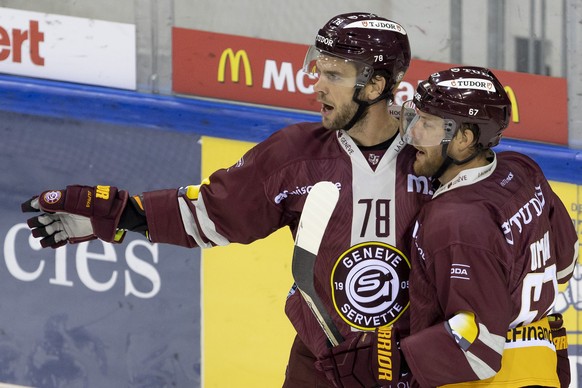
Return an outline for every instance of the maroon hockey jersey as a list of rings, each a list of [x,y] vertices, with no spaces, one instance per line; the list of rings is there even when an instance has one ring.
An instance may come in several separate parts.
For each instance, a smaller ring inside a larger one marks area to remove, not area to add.
[[[509,329],[520,327],[539,321],[551,311],[558,293],[558,283],[564,283],[570,278],[577,258],[578,238],[571,219],[564,205],[552,190],[539,167],[528,157],[512,152],[504,152],[497,155],[495,160],[487,166],[463,171],[450,182],[439,188],[431,201],[424,206],[414,228],[411,283],[411,335],[402,341],[402,349],[415,378],[424,386],[438,386],[452,383],[489,378],[499,370],[504,349],[516,345],[506,338]],[[477,330],[474,342],[468,343],[452,336],[445,323],[463,311],[474,315]],[[551,347],[547,334],[540,337],[536,346]],[[535,385],[547,385],[538,380]]]
[[[280,228],[289,226],[294,236],[307,194],[312,186],[319,181],[332,181],[340,190],[339,200],[323,238],[316,262],[314,278],[316,289],[343,336],[354,330],[366,330],[396,322],[405,333],[409,328],[407,323],[410,228],[423,200],[429,199],[430,189],[428,179],[415,177],[412,172],[415,150],[404,143],[398,134],[385,152],[368,151],[365,156],[345,131],[329,131],[318,123],[303,123],[284,128],[249,150],[233,167],[216,171],[203,184],[178,190],[164,190],[143,194],[151,240],[193,247],[208,247],[236,242],[246,244],[265,237]],[[287,300],[286,312],[302,341],[318,356],[326,349],[326,337],[298,291],[293,286]],[[289,260],[292,252],[278,252],[279,257]]]

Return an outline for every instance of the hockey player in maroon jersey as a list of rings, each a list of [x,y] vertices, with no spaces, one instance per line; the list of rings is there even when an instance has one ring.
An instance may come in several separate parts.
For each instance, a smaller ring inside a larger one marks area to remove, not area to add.
[[[394,324],[405,335],[408,331],[408,281],[410,262],[408,258],[412,223],[423,201],[429,199],[428,180],[412,176],[415,148],[406,145],[399,134],[399,121],[388,112],[394,93],[408,68],[411,56],[407,32],[397,23],[370,13],[352,13],[335,16],[320,30],[306,56],[304,69],[318,79],[313,87],[321,104],[322,123],[300,123],[281,129],[246,153],[233,167],[217,171],[199,185],[148,192],[132,197],[126,192],[110,186],[70,186],[63,190],[46,191],[22,205],[25,211],[44,211],[29,221],[33,235],[42,238],[41,245],[54,247],[99,238],[105,241],[118,242],[127,230],[144,232],[152,242],[205,248],[237,242],[246,244],[269,235],[279,228],[288,227],[295,234],[306,196],[313,185],[320,181],[332,181],[340,190],[339,200],[323,238],[314,269],[315,288],[343,337],[352,338],[352,332],[373,331],[378,327]],[[286,302],[286,312],[297,332],[286,374],[285,387],[332,387],[322,371],[315,368],[316,358],[324,359],[329,352],[327,338],[299,292],[293,287]],[[291,252],[281,252],[282,257],[287,261]],[[398,381],[397,373],[388,383]]]
[[[514,152],[495,153],[490,148],[497,145],[509,121],[511,105],[502,85],[488,69],[473,67],[458,67],[432,74],[429,79],[419,84],[412,103],[405,103],[401,115],[401,128],[404,140],[417,149],[414,172],[431,178],[435,184],[432,199],[422,208],[413,230],[412,267],[410,282],[411,334],[398,342],[398,329],[381,328],[375,333],[358,334],[333,349],[329,357],[319,362],[322,369],[335,378],[338,386],[349,386],[354,371],[370,377],[368,387],[381,380],[385,374],[401,373],[405,368],[413,372],[413,384],[425,387],[447,386],[472,387],[522,387],[527,386],[568,387],[570,377],[565,332],[559,315],[550,315],[558,293],[558,283],[568,282],[578,257],[578,238],[571,219],[561,201],[552,190],[538,165],[528,157]],[[370,366],[366,375],[365,364]]]

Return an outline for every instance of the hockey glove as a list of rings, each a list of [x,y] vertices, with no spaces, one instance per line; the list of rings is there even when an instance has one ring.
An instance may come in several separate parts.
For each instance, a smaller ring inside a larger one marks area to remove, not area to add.
[[[42,247],[58,248],[68,243],[78,243],[98,238],[104,241],[118,243],[122,241],[125,233],[123,230],[117,231],[119,220],[128,200],[128,192],[109,186],[75,186],[69,186],[64,190],[54,190],[46,191],[21,204],[22,212],[37,212],[44,211],[41,215],[31,218],[27,221],[34,237],[41,238],[40,242]]]
[[[571,378],[570,364],[568,357],[568,344],[566,330],[563,326],[563,319],[561,314],[550,314],[548,318],[552,335],[553,342],[556,348],[557,358],[557,371],[560,382],[560,386],[563,388],[569,387]]]
[[[392,328],[380,328],[373,332],[355,332],[350,334],[345,341],[329,350],[328,354],[316,362],[316,368],[325,373],[326,377],[333,383],[336,388],[347,388],[358,387],[367,388],[389,386],[395,387],[398,382],[401,370],[401,355],[398,344],[398,332]]]

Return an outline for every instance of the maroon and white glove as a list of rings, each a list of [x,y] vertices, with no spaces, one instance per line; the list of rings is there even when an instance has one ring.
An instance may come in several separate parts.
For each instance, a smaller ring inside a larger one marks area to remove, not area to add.
[[[401,361],[403,361],[398,344],[398,333],[396,329],[390,328],[380,328],[375,331],[359,332],[351,333],[344,342],[335,347],[329,349],[327,354],[314,363],[317,369],[324,372],[329,381],[333,383],[336,388],[353,388],[360,387],[364,388],[397,386],[401,372]]]
[[[107,242],[122,242],[125,231],[118,231],[117,227],[122,213],[126,205],[129,196],[127,192],[110,186],[86,186],[72,185],[63,190],[54,190],[46,191],[21,204],[22,212],[46,212],[38,216],[31,218],[27,221],[34,237],[41,238],[40,242],[43,247],[57,248],[68,243],[78,243],[98,238]]]

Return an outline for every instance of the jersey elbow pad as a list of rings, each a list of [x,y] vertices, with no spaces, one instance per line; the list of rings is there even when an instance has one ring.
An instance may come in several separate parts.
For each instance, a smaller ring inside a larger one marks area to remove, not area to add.
[[[445,327],[448,333],[452,336],[463,351],[467,351],[469,348],[479,335],[479,328],[473,312],[461,311],[447,321],[445,323]]]
[[[494,376],[501,369],[501,359],[504,349],[505,341],[505,337],[491,333],[485,325],[480,323],[473,312],[461,311],[445,322],[445,329],[453,338],[459,347],[463,352],[468,364],[479,380],[483,380]]]

